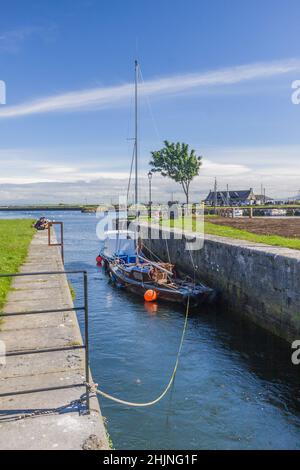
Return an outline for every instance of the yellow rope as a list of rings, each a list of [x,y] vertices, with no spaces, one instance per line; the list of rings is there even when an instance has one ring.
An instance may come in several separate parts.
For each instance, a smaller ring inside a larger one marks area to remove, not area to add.
[[[179,360],[182,348],[188,321],[189,309],[190,298],[188,298],[186,309],[185,320],[183,330],[179,347],[175,364],[171,377],[166,387],[162,393],[155,399],[149,402],[141,403],[132,402],[123,400],[113,396],[97,388],[97,384],[94,386],[89,385],[91,391],[117,403],[133,407],[146,407],[151,406],[157,403],[166,395],[172,384],[175,378],[179,362]]]

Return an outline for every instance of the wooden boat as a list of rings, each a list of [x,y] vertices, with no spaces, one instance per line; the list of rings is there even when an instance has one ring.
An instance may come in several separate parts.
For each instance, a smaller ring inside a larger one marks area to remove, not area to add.
[[[152,300],[181,303],[185,304],[189,297],[191,306],[196,306],[204,302],[211,300],[213,296],[213,290],[203,284],[179,279],[174,276],[174,265],[167,263],[155,263],[142,257],[139,264],[135,263],[125,263],[118,259],[108,263],[107,270],[113,282],[119,286],[135,294],[145,298],[145,294],[150,291],[155,293],[155,298]]]
[[[211,299],[213,295],[213,290],[200,283],[195,283],[177,278],[175,275],[176,270],[174,265],[170,263],[156,262],[146,258],[141,251],[140,241],[136,239],[135,234],[120,227],[120,222],[118,222],[118,229],[107,231],[104,243],[97,258],[97,263],[103,263],[111,279],[116,285],[144,298],[146,300],[155,300],[182,303],[186,303],[189,297],[191,305],[198,305],[203,302]],[[138,182],[137,164],[138,158],[137,127],[137,81],[138,65],[135,61],[135,150],[134,154],[135,160],[135,207],[138,207]]]

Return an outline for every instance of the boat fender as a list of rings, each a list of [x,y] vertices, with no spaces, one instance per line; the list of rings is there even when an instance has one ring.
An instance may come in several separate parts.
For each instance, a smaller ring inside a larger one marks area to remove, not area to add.
[[[99,254],[96,258],[96,261],[98,265],[101,265],[103,260],[101,256]]]
[[[154,301],[157,299],[157,292],[155,290],[149,289],[144,293],[144,300],[149,302]]]

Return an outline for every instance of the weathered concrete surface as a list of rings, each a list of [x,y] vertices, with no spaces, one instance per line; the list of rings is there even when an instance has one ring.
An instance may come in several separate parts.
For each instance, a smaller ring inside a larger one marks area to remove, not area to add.
[[[81,449],[86,448],[109,449],[108,442],[97,398],[91,397],[91,415],[85,415],[85,403],[70,406],[59,413],[49,415],[16,419],[21,415],[35,411],[60,407],[80,398],[85,391],[85,387],[74,387],[45,392],[39,392],[1,397],[4,393],[58,386],[80,384],[84,381],[84,354],[82,350],[71,350],[65,352],[43,353],[8,357],[5,365],[0,366],[0,449]],[[7,317],[1,326],[0,340],[5,342],[7,351],[23,351],[35,349],[62,347],[83,344],[75,312],[61,313]],[[14,278],[13,289],[10,293],[4,312],[10,312],[63,308],[71,308],[73,304],[65,274],[64,275],[36,276]],[[47,247],[47,232],[37,232],[31,244],[27,261],[20,272],[47,271],[64,271],[58,247]]]
[[[217,236],[205,235],[203,249],[187,252],[185,242],[196,234],[187,231],[182,239],[174,239],[174,236],[180,238],[180,230],[163,229],[163,238],[158,236],[159,228],[152,228],[153,232],[152,239],[148,236],[148,229],[142,225],[142,236],[144,245],[166,260],[168,255],[164,238],[168,238],[168,244],[171,260],[183,271],[193,275],[193,267],[191,255],[195,266],[197,277],[218,290],[221,302],[231,310],[248,317],[253,321],[277,335],[289,341],[300,338],[300,251],[284,248],[254,243],[242,240],[236,240]]]

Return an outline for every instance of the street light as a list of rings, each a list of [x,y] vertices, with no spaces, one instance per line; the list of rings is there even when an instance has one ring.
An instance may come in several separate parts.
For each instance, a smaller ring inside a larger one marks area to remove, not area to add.
[[[148,172],[149,189],[149,218],[151,218],[152,214],[152,209],[151,211],[152,207],[151,207],[152,205],[152,200],[151,189],[151,185],[152,177],[153,175],[151,171]]]

